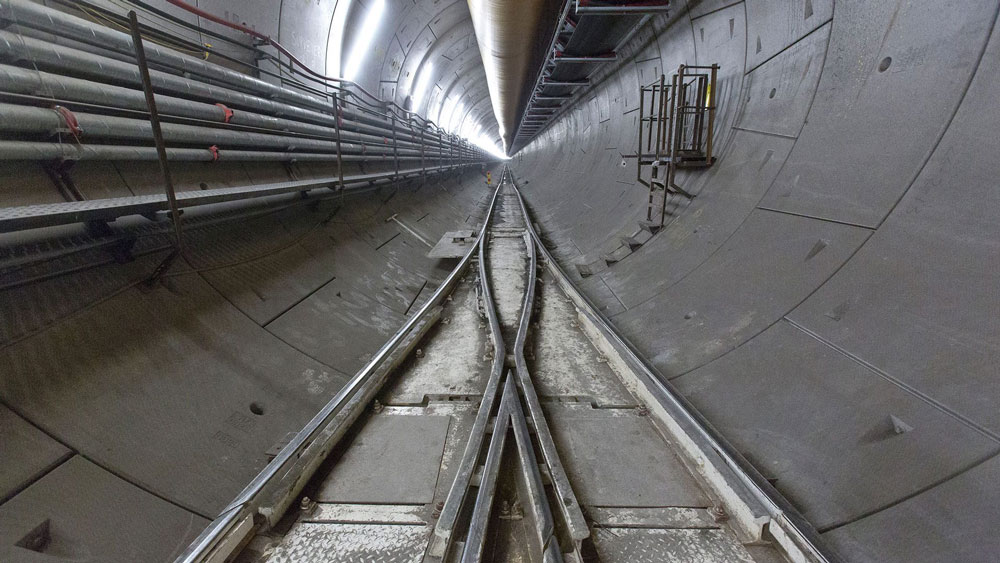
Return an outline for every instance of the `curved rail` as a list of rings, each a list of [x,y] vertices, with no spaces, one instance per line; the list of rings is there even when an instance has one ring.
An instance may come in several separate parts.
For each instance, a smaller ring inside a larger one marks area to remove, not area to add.
[[[820,563],[844,563],[842,558],[827,547],[817,531],[780,492],[771,485],[710,423],[689,401],[659,375],[630,342],[618,333],[611,323],[589,299],[575,287],[544,245],[534,228],[522,196],[512,173],[510,179],[521,206],[528,232],[542,254],[550,271],[565,292],[629,368],[642,378],[641,382],[664,410],[675,427],[670,429],[683,449],[704,469],[711,469],[713,473],[704,475],[724,499],[744,504],[748,512],[733,514],[748,531],[753,527],[765,528],[793,560]],[[756,521],[762,509],[769,521]]]
[[[478,245],[473,245],[431,297],[379,350],[372,358],[282,450],[189,546],[174,563],[197,563],[209,561],[222,561],[238,548],[250,534],[276,523],[331,449],[338,430],[346,430],[360,412],[365,402],[355,400],[367,391],[373,377],[391,355],[398,350],[417,325],[425,320],[451,290],[468,264],[476,248],[480,248],[497,200],[499,189],[498,185],[489,204],[482,228],[478,236]],[[499,360],[502,369],[502,353]]]
[[[506,353],[498,318],[494,305],[486,267],[486,237],[496,202],[503,186],[503,172],[497,185],[489,211],[485,219],[478,240],[478,269],[483,307],[490,329],[494,353],[490,376],[465,449],[458,470],[435,528],[429,552],[433,555],[443,557],[450,547],[453,533],[462,507],[468,495],[469,486],[472,481],[490,417],[499,389]]]
[[[590,531],[575,493],[557,452],[555,444],[528,368],[525,356],[525,348],[535,302],[538,259],[537,243],[532,234],[526,210],[509,171],[505,166],[504,172],[510,180],[517,194],[526,226],[526,244],[529,260],[529,272],[519,326],[516,337],[514,358],[516,373],[535,427],[536,436],[558,498],[558,506],[578,551],[583,540],[590,536]]]
[[[547,563],[561,563],[563,558],[558,546],[552,514],[545,495],[543,482],[534,453],[526,421],[514,383],[515,377],[509,370],[503,385],[503,391],[483,469],[483,475],[476,497],[461,559],[462,563],[476,563],[482,560],[488,533],[489,518],[496,496],[501,460],[509,428],[513,431],[521,465],[521,472],[538,541]],[[490,279],[486,276],[487,246],[484,241],[480,252],[481,282],[489,302],[484,305],[488,313],[495,340],[503,346],[496,307],[491,294]],[[524,319],[530,316],[531,300],[523,300],[514,354],[523,349]],[[528,294],[534,281],[533,262],[527,273],[526,289]],[[492,401],[484,401],[479,413],[487,416],[492,409]],[[499,184],[502,188],[507,182],[508,170],[504,167]],[[525,234],[523,243],[530,248],[530,242]],[[504,364],[508,361],[504,352]]]

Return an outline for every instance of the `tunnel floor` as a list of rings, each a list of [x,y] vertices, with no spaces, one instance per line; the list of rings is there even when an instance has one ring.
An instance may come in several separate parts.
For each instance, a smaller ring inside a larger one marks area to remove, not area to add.
[[[510,187],[501,189],[486,236],[485,257],[478,255],[438,313],[440,319],[387,381],[303,492],[303,500],[281,529],[255,539],[238,561],[282,563],[313,561],[451,561],[474,553],[484,561],[583,561],[624,562],[663,561],[770,563],[786,560],[765,542],[747,540],[727,524],[721,500],[706,486],[695,465],[664,435],[659,423],[583,330],[581,314],[541,262],[533,276],[527,245],[535,244],[526,231],[518,197]],[[494,317],[507,353],[497,361],[490,334],[490,319]],[[484,259],[488,290],[474,269]],[[523,322],[531,323],[523,344],[517,337]],[[528,283],[537,287],[526,297]]]

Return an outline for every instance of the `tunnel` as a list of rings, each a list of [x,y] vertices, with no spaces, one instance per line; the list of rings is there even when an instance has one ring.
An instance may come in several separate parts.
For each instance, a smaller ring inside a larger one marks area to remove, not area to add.
[[[274,561],[635,561],[992,562],[1000,560],[1000,187],[1000,43],[995,0],[0,0],[0,562]],[[559,391],[544,375],[616,377],[614,391]],[[427,498],[414,494],[430,448],[435,455]],[[657,496],[676,477],[700,492]],[[465,423],[482,446],[452,446]]]

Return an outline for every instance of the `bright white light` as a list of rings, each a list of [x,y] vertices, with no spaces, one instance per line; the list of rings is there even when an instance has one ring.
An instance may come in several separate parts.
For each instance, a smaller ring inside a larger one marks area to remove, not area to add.
[[[482,133],[476,138],[472,142],[485,151],[502,160],[509,160],[509,158],[497,144],[486,133]]]
[[[355,80],[360,69],[362,63],[376,34],[385,6],[385,0],[374,0],[369,8],[362,25],[358,33],[351,51],[344,78],[351,81]]]
[[[465,120],[461,128],[460,134],[463,138],[467,138],[472,139],[477,138],[476,131],[477,124],[471,120]]]
[[[419,70],[419,75],[414,88],[411,93],[411,111],[418,112],[420,106],[426,95],[433,72],[433,63],[428,60]]]
[[[326,74],[333,77],[342,77],[341,71],[343,40],[344,32],[351,1],[352,0],[339,0],[335,7],[328,40],[328,46]]]

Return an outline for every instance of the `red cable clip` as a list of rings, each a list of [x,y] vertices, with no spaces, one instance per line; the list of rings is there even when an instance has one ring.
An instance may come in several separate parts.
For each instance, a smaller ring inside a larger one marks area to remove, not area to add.
[[[67,107],[56,105],[52,107],[62,117],[68,128],[70,133],[79,141],[83,131],[79,125],[76,117]]]
[[[207,148],[211,152],[213,159],[212,157],[212,162],[217,162],[220,158],[220,152],[216,144],[211,146]]]
[[[216,103],[215,105],[221,108],[224,112],[224,123],[229,123],[234,115],[234,112],[222,103]]]

